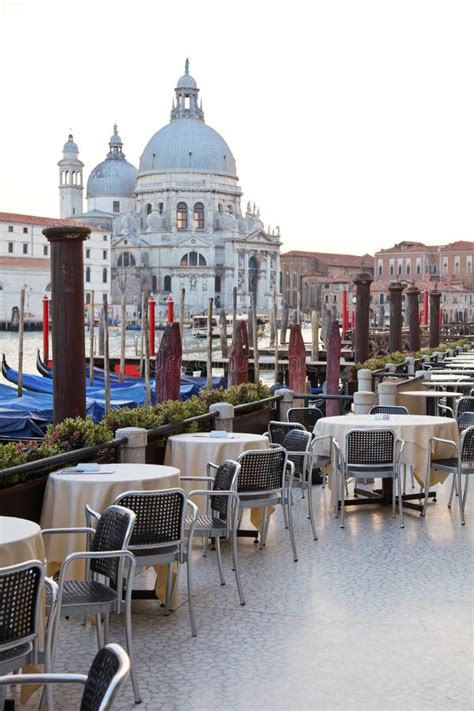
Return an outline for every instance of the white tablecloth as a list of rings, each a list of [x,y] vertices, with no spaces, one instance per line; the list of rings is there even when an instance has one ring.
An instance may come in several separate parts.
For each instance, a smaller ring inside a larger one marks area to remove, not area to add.
[[[53,473],[49,477],[44,500],[41,519],[41,528],[56,528],[86,526],[85,505],[89,504],[95,511],[101,512],[111,504],[119,494],[131,490],[150,490],[180,487],[179,470],[173,467],[157,465],[112,463],[101,465],[101,469],[110,473],[87,474],[64,470]],[[81,535],[53,535],[45,537],[46,556],[49,563],[61,563],[69,553],[85,549],[85,537]]]
[[[40,526],[33,522],[25,519],[1,516],[0,519],[0,567],[5,567],[17,564],[23,563],[29,560],[38,560],[44,563],[45,554]]]
[[[344,453],[345,435],[350,429],[390,429],[394,431],[397,437],[405,441],[405,445],[402,462],[415,466],[415,475],[420,483],[424,482],[428,460],[429,439],[434,436],[452,440],[458,442],[458,432],[456,423],[452,418],[411,415],[392,415],[386,420],[379,420],[373,415],[349,415],[343,416],[320,418],[314,428],[315,435],[330,434],[335,438]],[[434,448],[434,457],[452,457],[453,449],[443,445],[437,444]],[[448,476],[440,472],[431,472],[430,484],[442,483]],[[331,475],[328,483],[331,487]]]

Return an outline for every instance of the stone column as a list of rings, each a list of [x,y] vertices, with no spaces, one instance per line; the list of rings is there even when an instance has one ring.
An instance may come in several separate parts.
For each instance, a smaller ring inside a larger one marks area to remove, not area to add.
[[[369,326],[370,304],[370,286],[373,280],[370,274],[365,272],[360,272],[354,279],[354,283],[356,287],[356,307],[355,330],[355,362],[359,363],[368,360],[369,356]]]
[[[370,410],[375,404],[375,394],[370,391],[359,391],[354,393],[353,399],[354,405],[354,414],[359,415],[369,414]]]
[[[278,419],[282,422],[286,422],[287,418],[288,410],[294,406],[294,397],[295,393],[291,390],[287,389],[276,389],[273,394],[276,396],[282,396],[278,403]]]
[[[430,303],[429,304],[429,347],[434,348],[438,347],[440,342],[440,334],[439,313],[441,293],[435,286],[435,289],[431,290],[429,294]]]
[[[234,406],[225,402],[219,402],[209,406],[209,413],[216,413],[215,425],[215,429],[228,432],[233,432]]]
[[[388,288],[390,295],[390,331],[389,348],[391,353],[401,350],[402,309],[402,292],[404,287],[400,282],[394,281],[389,284]]]
[[[128,442],[120,447],[120,463],[146,463],[146,459],[147,433],[146,429],[135,427],[127,427],[116,430],[115,436],[118,440],[123,437],[127,437]]]
[[[43,233],[51,245],[52,319],[53,391],[54,422],[58,423],[69,417],[85,417],[86,411],[85,370],[84,296],[83,242],[88,238],[91,230],[87,227],[60,226],[43,229]]]
[[[419,312],[419,297],[420,291],[414,284],[408,288],[406,292],[409,333],[409,346],[411,352],[420,351],[420,335]]]
[[[372,391],[373,383],[373,371],[369,369],[359,369],[357,372],[358,388],[356,389],[360,392],[367,391]]]
[[[378,389],[378,404],[382,406],[395,406],[397,398],[397,383],[384,381],[379,384]]]

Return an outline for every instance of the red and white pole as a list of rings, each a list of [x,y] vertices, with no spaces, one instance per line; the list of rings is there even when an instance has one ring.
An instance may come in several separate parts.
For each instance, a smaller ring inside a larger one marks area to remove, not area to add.
[[[428,290],[424,290],[424,294],[423,313],[423,325],[428,327],[429,300],[429,294]]]
[[[344,338],[348,329],[348,311],[347,307],[348,293],[346,289],[342,293],[342,338]]]
[[[45,294],[42,300],[43,308],[43,359],[46,365],[49,358],[49,298]]]
[[[148,300],[148,309],[149,331],[149,350],[150,356],[155,356],[155,313],[156,301],[152,294]]]
[[[174,322],[174,300],[172,294],[170,293],[167,299],[167,305],[168,309],[167,316],[167,322],[170,324]]]

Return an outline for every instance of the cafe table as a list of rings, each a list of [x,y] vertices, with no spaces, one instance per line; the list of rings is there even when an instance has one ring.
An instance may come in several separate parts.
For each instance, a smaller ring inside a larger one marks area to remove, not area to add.
[[[207,463],[212,462],[220,466],[226,459],[236,460],[240,454],[247,450],[269,449],[269,439],[264,435],[245,433],[221,433],[217,434],[209,432],[197,432],[174,435],[168,438],[165,453],[165,464],[177,467],[183,476],[207,476]],[[206,488],[205,482],[183,482],[183,488],[187,491]],[[251,509],[250,520],[257,529],[261,521],[261,509]],[[201,512],[205,512],[205,503],[202,498],[196,498],[196,503]]]
[[[44,564],[45,556],[43,541],[41,534],[41,529],[39,525],[29,520],[14,517],[0,516],[0,568],[23,563],[32,560],[37,560]]]
[[[400,391],[398,395],[416,400],[420,400],[426,406],[426,414],[430,416],[435,415],[437,408],[437,402],[441,399],[446,399],[446,402],[449,407],[453,408],[453,401],[460,397],[459,393],[439,390],[435,391],[424,390],[418,391]]]
[[[452,418],[415,415],[390,414],[383,419],[378,415],[350,415],[320,418],[315,425],[313,432],[317,436],[329,434],[335,439],[344,455],[346,433],[353,429],[392,429],[397,437],[405,442],[402,463],[413,466],[415,476],[418,482],[423,486],[429,455],[429,439],[434,436],[459,442],[457,424]],[[392,482],[388,479],[382,479],[383,489],[381,494],[362,489],[356,489],[358,497],[345,503],[357,505],[372,503],[392,504]],[[424,499],[424,492],[403,495],[403,506],[421,511],[423,505],[412,501]],[[434,458],[450,457],[452,453],[448,445],[434,443],[433,454]],[[430,486],[444,482],[448,475],[433,470],[430,475]],[[335,503],[334,461],[328,475],[328,484],[333,493]],[[429,497],[436,498],[435,492],[429,492]]]

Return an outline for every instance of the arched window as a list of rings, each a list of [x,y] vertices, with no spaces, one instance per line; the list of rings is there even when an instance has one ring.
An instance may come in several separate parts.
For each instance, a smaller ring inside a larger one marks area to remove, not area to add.
[[[251,256],[248,263],[249,283],[249,292],[256,291],[257,287],[258,263],[255,257]]]
[[[379,301],[380,305],[383,305],[384,303],[384,294],[382,293],[380,293]]]
[[[125,252],[119,256],[118,261],[117,263],[119,267],[127,267],[131,266],[132,267],[136,265],[136,261],[134,255],[128,252]]]
[[[197,202],[194,206],[194,225],[196,229],[204,229],[204,206],[202,202]]]
[[[177,220],[176,224],[178,230],[183,230],[187,229],[187,206],[185,202],[180,202],[177,206]]]
[[[220,294],[221,290],[221,277],[219,276],[215,276],[215,292],[216,294]]]
[[[91,271],[90,267],[86,267],[85,274],[85,280],[86,282],[90,282],[91,280]]]
[[[141,264],[144,266],[149,266],[149,253],[147,252],[142,252],[141,255]]]
[[[102,279],[103,283],[107,283],[108,279],[107,268],[103,268],[102,275]]]
[[[184,254],[180,261],[180,267],[191,266],[207,266],[207,262],[204,256],[200,253],[194,251]]]
[[[166,292],[170,292],[171,290],[171,277],[170,275],[166,275],[164,278],[164,291]]]
[[[146,214],[150,214],[152,211],[152,206],[149,202],[145,207]]]
[[[152,278],[152,292],[155,293],[157,292],[157,279],[156,275],[153,275]]]

